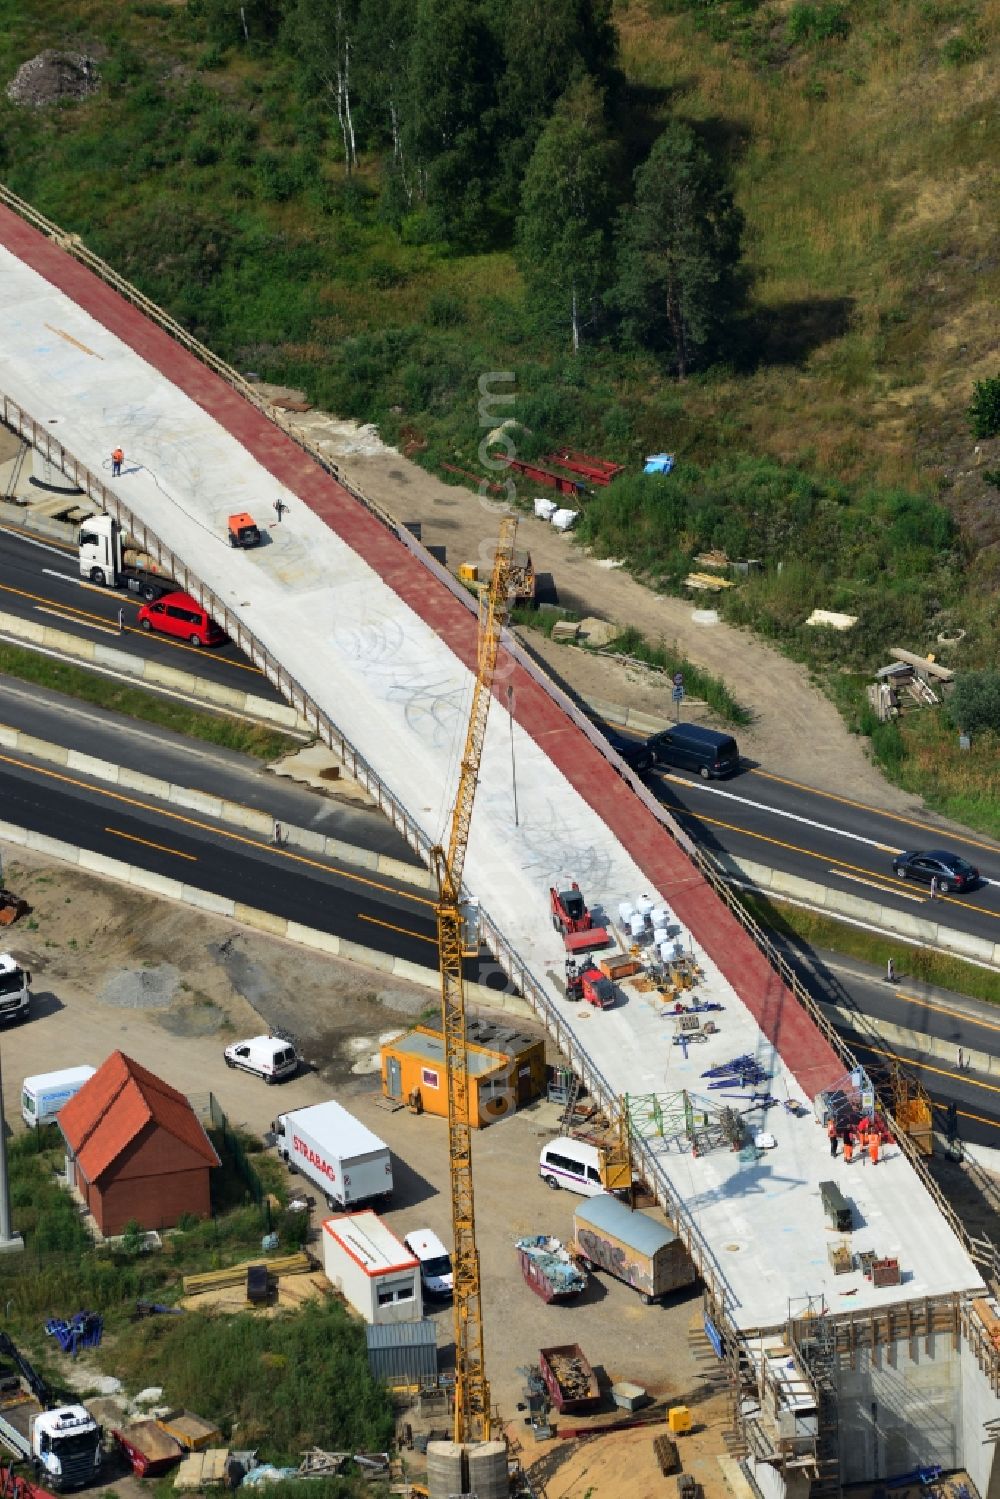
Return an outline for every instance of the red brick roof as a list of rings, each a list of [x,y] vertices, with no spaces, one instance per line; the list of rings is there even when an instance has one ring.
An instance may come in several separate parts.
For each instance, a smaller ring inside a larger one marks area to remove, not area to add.
[[[149,1124],[155,1124],[198,1155],[210,1166],[217,1166],[220,1160],[186,1097],[119,1050],[111,1054],[94,1075],[59,1112],[58,1124],[86,1179],[94,1183]]]

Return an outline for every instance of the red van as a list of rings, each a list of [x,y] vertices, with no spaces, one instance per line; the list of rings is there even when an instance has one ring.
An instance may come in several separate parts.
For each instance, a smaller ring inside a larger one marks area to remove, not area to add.
[[[184,592],[177,591],[166,594],[155,602],[145,604],[139,609],[138,619],[142,628],[147,631],[154,630],[186,641],[194,647],[218,645],[227,641],[227,635],[211,618],[196,600]]]

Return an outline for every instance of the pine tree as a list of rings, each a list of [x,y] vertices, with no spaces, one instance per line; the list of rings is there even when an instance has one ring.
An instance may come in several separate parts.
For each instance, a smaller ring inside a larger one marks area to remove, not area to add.
[[[724,331],[745,300],[746,281],[740,267],[743,220],[724,178],[690,126],[674,121],[659,137],[646,161],[635,174],[635,205],[622,212],[618,252],[619,271],[614,300],[623,315],[625,333],[635,342],[668,354],[681,378],[702,359],[722,346]]]
[[[614,206],[612,188],[615,153],[607,137],[601,92],[588,76],[574,85],[560,100],[540,136],[527,169],[517,230],[518,254],[531,297],[543,321],[568,330],[574,355],[578,352],[584,332],[596,324],[611,275],[610,226]]]

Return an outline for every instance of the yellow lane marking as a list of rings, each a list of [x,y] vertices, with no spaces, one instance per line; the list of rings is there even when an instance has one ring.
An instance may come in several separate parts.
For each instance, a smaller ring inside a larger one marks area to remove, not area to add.
[[[89,620],[65,613],[60,608],[36,605],[36,611],[62,620],[69,623],[79,624],[99,632],[116,636],[121,633],[116,627],[108,624],[97,624]]]
[[[432,938],[409,929],[362,913],[358,913],[357,919],[403,934],[437,947],[437,938]]]
[[[874,807],[835,793],[831,793],[758,768],[751,768],[750,773],[781,784],[890,820],[914,827],[941,837],[941,830],[923,823],[917,819]],[[996,845],[964,834],[948,833],[949,839],[997,853]]]
[[[971,1076],[965,1072],[956,1072],[908,1057],[900,1058],[904,1066],[911,1066],[915,1069],[928,1072],[962,1082],[969,1086],[1000,1094],[1000,1085],[985,1082]],[[867,1051],[876,1055],[887,1057],[897,1057],[898,1054],[891,1051],[874,1047],[865,1043],[858,1043],[857,1049]]]
[[[324,864],[317,860],[227,829],[219,827],[102,786],[97,788],[82,780],[62,772],[36,766],[10,755],[0,754],[0,762],[24,769],[35,775],[76,787],[92,794],[96,792],[117,802],[155,814],[176,823],[211,833],[217,837],[258,850],[266,850],[279,857],[380,890],[409,902],[435,908],[436,902],[336,865]]]
[[[987,1116],[983,1116],[960,1109],[957,1112],[960,1117],[991,1126],[995,1130],[1000,1130],[1000,1121]]]
[[[864,868],[770,836],[750,831],[746,828],[684,809],[679,809],[674,815],[736,832],[753,839],[794,852],[829,865],[836,864],[839,868],[853,871],[864,878],[868,878],[871,873]],[[937,895],[937,902],[960,906],[983,916],[1000,919],[1000,913],[948,895]],[[893,893],[910,895],[894,883],[887,887]],[[899,886],[905,885],[904,881],[899,881]]]
[[[113,835],[192,862],[197,862],[197,856],[171,848],[153,841],[110,827],[105,827],[104,831]]]
[[[902,991],[896,991],[895,997],[908,1003],[959,1018],[976,1027],[1000,1031],[1000,1023],[975,1018],[965,1012],[952,1007],[907,994]]]
[[[202,654],[204,648],[186,645],[160,632],[153,631],[147,632],[134,625],[125,625],[123,633],[149,634],[168,647],[198,655]],[[9,585],[0,584],[0,591],[29,600],[34,603],[52,608],[52,599]],[[79,609],[71,605],[60,605],[68,614],[80,617],[77,622],[96,621],[101,625],[106,627],[108,622],[105,616]],[[247,662],[223,658],[226,665],[249,672],[255,675],[263,675],[260,669]],[[134,604],[134,600],[122,594],[122,600]],[[107,595],[114,599],[116,594]]]

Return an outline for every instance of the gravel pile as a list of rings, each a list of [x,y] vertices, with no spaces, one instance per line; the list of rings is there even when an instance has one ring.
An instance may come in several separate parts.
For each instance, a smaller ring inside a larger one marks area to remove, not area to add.
[[[100,81],[99,71],[94,60],[82,54],[46,49],[22,65],[6,89],[7,96],[13,103],[41,107],[66,100],[82,100],[98,89]]]
[[[102,1003],[113,1006],[143,1010],[159,1010],[168,1008],[174,999],[181,977],[179,969],[170,964],[166,963],[137,969],[124,969],[112,975],[105,984],[98,997]]]

